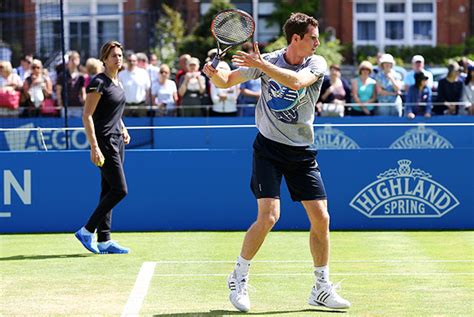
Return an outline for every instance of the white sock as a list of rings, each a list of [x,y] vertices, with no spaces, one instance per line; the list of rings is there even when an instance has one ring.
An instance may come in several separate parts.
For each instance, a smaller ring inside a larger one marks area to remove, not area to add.
[[[82,227],[81,230],[81,234],[86,235],[92,235],[95,234],[90,232],[84,227]]]
[[[250,265],[250,260],[247,260],[240,256],[239,256],[235,265],[235,268],[236,274],[240,276],[244,276],[248,274]]]
[[[329,283],[329,268],[327,264],[326,266],[316,267],[313,268],[315,269],[314,273],[316,277],[316,283],[319,284],[324,284]]]

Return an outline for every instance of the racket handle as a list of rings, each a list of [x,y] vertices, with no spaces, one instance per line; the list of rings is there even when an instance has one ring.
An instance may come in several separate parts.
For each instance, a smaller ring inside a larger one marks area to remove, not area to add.
[[[217,67],[220,61],[219,55],[217,53],[216,56],[213,58],[212,63],[213,64],[211,64],[214,69],[217,69]]]

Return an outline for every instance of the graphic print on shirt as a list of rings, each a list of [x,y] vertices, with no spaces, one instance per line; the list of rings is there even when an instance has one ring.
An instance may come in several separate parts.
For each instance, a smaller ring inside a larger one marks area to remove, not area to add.
[[[293,124],[297,123],[298,119],[298,114],[297,110],[303,105],[302,99],[306,94],[306,87],[299,90],[294,90],[282,85],[276,81],[270,78],[269,83],[269,94],[271,98],[268,102],[268,106],[272,113],[280,121],[286,123]]]

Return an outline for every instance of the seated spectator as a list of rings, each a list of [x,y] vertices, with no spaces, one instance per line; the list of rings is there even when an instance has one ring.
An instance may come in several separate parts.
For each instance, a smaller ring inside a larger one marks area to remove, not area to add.
[[[463,86],[464,86],[463,82],[459,76],[460,69],[459,65],[455,62],[448,64],[448,72],[447,76],[439,81],[437,92],[438,92],[437,99],[437,104],[433,107],[433,112],[438,115],[448,114],[453,115],[458,114],[459,106],[462,98]]]
[[[395,60],[391,54],[383,54],[380,59],[380,70],[376,77],[377,87],[377,99],[380,104],[388,104],[386,105],[379,105],[375,110],[375,115],[394,116],[402,117],[402,103],[401,94],[402,82],[399,74],[393,68],[395,65]]]
[[[135,54],[128,55],[128,69],[120,71],[118,75],[120,83],[122,83],[125,94],[126,102],[124,113],[125,116],[141,117],[147,115],[146,101],[148,100],[148,96],[151,85],[150,79],[146,70],[137,66],[138,60]]]
[[[429,78],[425,73],[421,71],[415,74],[415,84],[409,87],[407,97],[405,110],[408,118],[413,119],[418,115],[422,115],[427,118],[431,117],[432,103],[432,94],[431,90],[427,85]]]
[[[415,84],[415,74],[421,71],[425,73],[425,74],[428,78],[427,85],[431,90],[433,86],[433,77],[432,73],[424,69],[425,64],[425,60],[423,56],[419,55],[415,55],[412,59],[412,70],[408,72],[404,80],[404,84],[405,86],[403,90],[408,91],[409,87]]]
[[[233,87],[225,88],[217,88],[211,81],[210,86],[210,90],[211,98],[213,103],[211,111],[211,116],[217,116],[221,117],[228,116],[237,116],[237,99],[239,92],[238,85]],[[224,61],[220,61],[216,69],[222,69],[227,71],[231,70],[229,65]]]
[[[82,116],[82,110],[86,95],[85,76],[79,71],[80,61],[80,57],[79,53],[75,51],[71,51],[68,55],[66,74],[67,80],[67,97],[68,115],[78,116]],[[58,74],[56,85],[56,93],[57,103],[59,107],[65,107],[65,98],[66,94],[64,89],[63,74]]]
[[[240,84],[240,93],[237,99],[237,103],[239,106],[239,112],[240,116],[255,116],[255,106],[261,94],[261,79],[259,78],[257,79],[252,79]],[[242,50],[250,54],[254,52],[253,46],[251,42],[247,42],[242,45]]]
[[[350,102],[351,89],[349,84],[346,79],[342,78],[339,65],[330,65],[330,75],[325,77],[321,89],[320,97],[316,106],[318,114],[322,116],[338,116],[343,117],[344,115],[346,102]]]
[[[200,60],[194,57],[193,57],[189,59],[187,66],[187,72],[180,79],[180,83],[178,83],[178,93],[181,97],[181,103],[183,111],[183,116],[197,117],[205,115],[202,108],[202,103],[201,99],[206,90],[205,79],[199,70]]]
[[[177,87],[174,81],[169,79],[170,77],[170,67],[166,64],[161,64],[159,71],[159,80],[152,83],[152,95],[153,105],[158,107],[158,115],[171,116],[177,116],[177,108],[176,104],[178,99],[177,92]]]
[[[474,115],[474,65],[468,65],[467,68],[467,76],[464,82],[463,93],[463,98],[462,100],[465,104],[459,109],[459,113],[462,114]]]
[[[23,86],[23,90],[27,98],[26,103],[27,107],[25,110],[24,115],[29,116],[38,116],[40,113],[41,109],[40,109],[46,99],[52,97],[52,83],[49,77],[44,73],[43,68],[42,62],[35,58],[32,62],[31,70],[31,74],[25,81]]]
[[[363,61],[359,66],[358,70],[359,76],[352,80],[352,95],[354,103],[358,103],[358,106],[352,106],[350,113],[351,116],[369,116],[374,114],[374,106],[369,104],[373,104],[376,100],[376,82],[373,78],[369,77],[372,72],[373,66],[369,61]]]

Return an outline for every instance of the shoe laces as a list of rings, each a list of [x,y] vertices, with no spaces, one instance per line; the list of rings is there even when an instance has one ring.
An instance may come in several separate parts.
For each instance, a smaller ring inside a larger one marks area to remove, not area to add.
[[[235,275],[236,287],[237,294],[242,295],[248,295],[249,291],[256,292],[256,288],[249,284],[248,281],[248,275],[239,277],[240,276]]]

